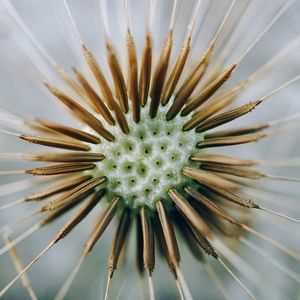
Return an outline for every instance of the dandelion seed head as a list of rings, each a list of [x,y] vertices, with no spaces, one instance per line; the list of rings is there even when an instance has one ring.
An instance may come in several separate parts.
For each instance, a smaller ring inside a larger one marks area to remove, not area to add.
[[[101,292],[105,300],[117,296],[112,287],[118,287],[114,273],[131,280],[133,270],[147,283],[147,292],[151,300],[164,295],[159,292],[171,293],[157,276],[163,259],[167,265],[180,299],[190,300],[199,293],[199,280],[184,266],[189,252],[199,263],[221,295],[230,300],[232,291],[224,280],[223,271],[232,278],[242,295],[254,299],[264,290],[259,282],[264,270],[259,265],[254,267],[244,257],[244,246],[265,258],[296,283],[300,283],[300,276],[291,268],[281,265],[270,253],[266,253],[254,239],[259,240],[296,261],[300,261],[300,253],[292,246],[256,224],[260,216],[269,216],[271,226],[277,226],[282,231],[287,229],[275,222],[278,217],[295,225],[300,223],[295,204],[290,198],[287,202],[293,208],[291,216],[286,201],[275,197],[275,191],[286,184],[297,184],[300,180],[296,171],[294,177],[285,174],[281,168],[299,163],[299,157],[277,161],[256,159],[252,152],[243,150],[271,138],[296,129],[299,125],[299,113],[270,120],[271,109],[265,114],[261,107],[275,108],[282,91],[296,86],[300,79],[300,74],[280,82],[284,76],[276,76],[274,71],[300,44],[299,36],[263,63],[256,56],[255,50],[291,7],[294,1],[284,1],[278,6],[268,3],[269,13],[256,15],[261,7],[260,1],[130,1],[97,1],[96,22],[73,15],[74,5],[65,0],[57,4],[64,20],[59,30],[67,31],[65,41],[70,52],[66,60],[57,59],[52,48],[61,41],[45,34],[48,43],[42,43],[28,25],[33,23],[23,18],[10,0],[0,0],[4,11],[16,28],[12,31],[15,39],[5,36],[14,54],[21,55],[21,60],[15,59],[16,65],[52,101],[62,105],[54,107],[54,117],[47,108],[35,116],[18,109],[10,111],[0,108],[0,134],[28,145],[28,152],[23,152],[25,147],[9,153],[0,152],[0,162],[5,162],[7,169],[0,167],[0,178],[19,176],[35,176],[38,180],[23,179],[1,185],[2,196],[9,195],[12,199],[15,194],[30,189],[22,198],[0,202],[0,212],[16,211],[26,203],[30,212],[0,227],[0,233],[5,232],[4,244],[0,246],[0,257],[9,254],[18,274],[0,289],[0,299],[20,280],[31,299],[37,299],[28,271],[59,243],[68,243],[67,237],[80,228],[85,220],[91,227],[89,233],[75,239],[80,252],[74,265],[56,293],[55,300],[61,300],[66,297],[90,255],[109,231],[109,250],[106,266],[106,281]],[[68,220],[28,263],[22,263],[19,246],[47,227],[54,228],[64,217]],[[86,270],[90,274],[103,267],[95,264]],[[254,112],[262,113],[261,122],[255,123]],[[24,168],[13,168],[14,164],[25,161]],[[263,92],[255,87],[255,82],[263,83]],[[126,258],[134,253],[136,257],[136,264]],[[89,16],[93,7],[88,5],[84,10]],[[254,87],[250,98],[248,91],[253,82]],[[84,35],[79,24],[86,28],[88,34]],[[56,50],[65,51],[62,43]],[[268,76],[276,80],[269,85]],[[101,49],[95,50],[95,41]],[[273,187],[273,192],[267,193],[269,187]],[[23,107],[30,107],[24,100]],[[92,39],[100,33],[99,39]]]

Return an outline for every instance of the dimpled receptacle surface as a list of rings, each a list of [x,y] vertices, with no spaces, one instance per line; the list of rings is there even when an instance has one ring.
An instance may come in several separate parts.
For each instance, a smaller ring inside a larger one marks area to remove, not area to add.
[[[159,199],[169,201],[167,192],[172,187],[180,189],[190,181],[181,171],[184,165],[191,165],[192,163],[189,159],[192,153],[196,151],[196,143],[201,140],[201,136],[193,131],[187,132],[182,131],[183,124],[187,121],[179,115],[173,121],[166,121],[166,116],[167,107],[161,108],[156,118],[150,119],[148,112],[148,107],[142,108],[141,121],[137,124],[133,122],[131,116],[127,115],[127,120],[130,128],[130,132],[127,136],[116,126],[110,128],[110,131],[116,136],[116,141],[113,143],[102,140],[101,144],[94,146],[93,152],[99,152],[105,155],[105,159],[98,164],[97,172],[107,177],[107,184],[108,198],[115,195],[120,195],[127,206],[133,209],[146,205],[152,210],[155,206],[155,202]]]

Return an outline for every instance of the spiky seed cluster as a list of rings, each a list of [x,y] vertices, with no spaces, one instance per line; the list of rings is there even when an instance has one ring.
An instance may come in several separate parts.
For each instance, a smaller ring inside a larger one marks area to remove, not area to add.
[[[77,94],[76,98],[47,83],[45,85],[49,92],[70,109],[74,117],[84,123],[86,127],[78,129],[44,120],[25,121],[26,128],[37,131],[37,136],[13,134],[30,143],[67,150],[63,152],[22,154],[21,159],[54,163],[54,164],[12,173],[42,176],[55,176],[55,182],[14,204],[25,202],[46,201],[32,216],[46,214],[43,218],[19,238],[12,240],[6,239],[7,243],[0,253],[13,249],[16,244],[42,227],[51,223],[82,202],[82,206],[60,231],[55,238],[33,262],[19,272],[18,276],[0,292],[1,297],[19,278],[24,281],[25,272],[45,253],[68,234],[87,216],[105,196],[108,200],[105,210],[94,224],[78,264],[60,291],[56,299],[63,299],[84,259],[90,252],[119,210],[121,218],[114,237],[108,263],[108,278],[106,294],[107,299],[109,285],[130,230],[130,225],[135,218],[139,234],[137,252],[140,271],[146,270],[149,282],[150,298],[154,299],[152,276],[155,264],[155,235],[177,283],[182,298],[191,299],[190,294],[180,269],[180,253],[174,226],[182,233],[188,245],[197,258],[204,262],[203,252],[217,260],[237,281],[253,299],[252,294],[227,267],[213,246],[213,240],[224,236],[236,238],[238,233],[246,231],[268,242],[298,260],[300,256],[286,247],[255,230],[235,217],[235,212],[243,213],[247,217],[252,209],[268,210],[240,192],[249,181],[269,177],[252,169],[258,162],[211,153],[210,148],[229,146],[259,141],[269,134],[261,132],[271,126],[267,123],[254,125],[244,128],[235,128],[224,131],[207,132],[247,114],[276,92],[280,91],[286,84],[262,98],[239,107],[229,108],[251,80],[247,79],[228,90],[221,89],[236,67],[259,40],[255,41],[247,52],[235,63],[212,74],[208,70],[220,35],[234,7],[233,2],[205,53],[200,55],[197,64],[191,65],[188,61],[193,25],[192,23],[181,52],[172,67],[170,61],[173,43],[173,20],[157,63],[153,66],[151,32],[147,31],[142,58],[138,61],[135,44],[129,25],[127,29],[126,48],[128,63],[128,85],[121,68],[115,50],[106,34],[107,60],[115,86],[108,85],[107,76],[87,46],[82,44],[83,55],[100,89],[100,95],[82,72],[74,68],[75,80],[65,70],[57,69],[58,73]],[[271,21],[275,20],[288,8],[284,7]],[[13,260],[20,266],[19,258],[16,253]],[[182,77],[183,69],[188,71],[186,77]],[[203,81],[204,75],[210,75],[208,81]],[[201,83],[203,88],[197,89]]]

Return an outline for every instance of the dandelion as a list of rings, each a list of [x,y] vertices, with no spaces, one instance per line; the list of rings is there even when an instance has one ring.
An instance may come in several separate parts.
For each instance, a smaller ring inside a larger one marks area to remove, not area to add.
[[[261,94],[260,90],[255,88],[255,96],[243,103],[238,103],[255,82],[267,82],[266,78],[297,49],[300,43],[299,37],[291,41],[249,75],[234,81],[234,74],[294,4],[291,0],[279,6],[268,2],[274,8],[261,29],[237,56],[235,50],[251,29],[247,20],[253,22],[253,15],[259,13],[258,6],[248,1],[235,1],[225,4],[198,0],[193,3],[189,19],[184,27],[185,33],[182,38],[176,25],[182,24],[184,1],[170,1],[167,15],[169,19],[162,46],[153,32],[162,1],[135,2],[130,0],[112,4],[118,12],[121,26],[122,46],[114,44],[114,27],[108,13],[110,2],[99,2],[97,16],[104,33],[103,44],[105,51],[100,62],[79,30],[71,9],[66,0],[61,1],[65,21],[69,29],[68,41],[78,64],[64,68],[38,40],[9,0],[1,0],[2,9],[30,44],[22,49],[27,60],[17,60],[18,65],[48,96],[64,106],[76,121],[75,125],[65,122],[69,116],[65,110],[63,119],[53,121],[40,116],[35,118],[0,109],[1,134],[32,145],[33,151],[0,153],[2,163],[24,161],[43,163],[18,170],[1,168],[1,178],[26,175],[26,179],[3,183],[0,192],[1,198],[33,188],[33,192],[18,200],[1,203],[0,211],[9,212],[27,203],[31,205],[31,212],[6,224],[1,228],[4,244],[0,250],[0,256],[10,254],[18,275],[1,287],[0,296],[4,296],[20,280],[31,299],[37,299],[28,271],[87,219],[91,228],[84,244],[77,245],[82,253],[54,299],[65,298],[82,266],[108,229],[117,223],[111,242],[107,265],[107,281],[101,292],[104,299],[113,298],[111,289],[117,266],[121,270],[126,263],[125,258],[135,249],[138,275],[147,282],[147,292],[142,291],[144,298],[154,299],[162,296],[156,289],[155,270],[157,257],[164,259],[176,284],[180,299],[199,299],[202,291],[191,292],[186,275],[181,266],[181,248],[187,247],[206,272],[219,292],[219,297],[233,298],[223,279],[222,269],[242,291],[244,297],[254,299],[260,292],[250,288],[246,281],[251,281],[256,271],[242,257],[242,246],[272,265],[298,285],[300,275],[259,245],[259,240],[299,263],[300,253],[255,225],[255,220],[269,215],[279,231],[286,230],[285,224],[300,223],[296,217],[298,206],[290,198],[285,201],[268,190],[271,183],[298,185],[300,178],[272,172],[275,168],[298,166],[299,158],[290,158],[274,161],[249,157],[240,145],[250,146],[297,128],[300,113],[256,123],[252,117],[247,126],[241,123],[245,115],[251,116],[264,106],[274,106],[274,97],[300,80],[300,74],[296,75]],[[17,248],[43,228],[53,226],[66,215],[68,219],[51,241],[25,265]],[[202,51],[197,42],[203,27],[208,37]],[[214,7],[215,3],[225,11],[211,23],[211,13],[221,12]],[[30,227],[17,235],[18,227],[31,223]],[[139,29],[134,18],[147,20]],[[139,40],[134,36],[145,30],[145,34]],[[91,222],[89,215],[96,212],[96,219]],[[129,243],[133,234],[137,244]],[[43,147],[51,150],[38,152]],[[292,213],[287,209],[292,202]],[[16,60],[16,55],[8,51],[11,56]],[[175,49],[182,42],[181,50]]]

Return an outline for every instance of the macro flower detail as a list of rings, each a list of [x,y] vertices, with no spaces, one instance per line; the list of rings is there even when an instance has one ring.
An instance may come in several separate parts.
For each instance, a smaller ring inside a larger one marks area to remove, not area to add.
[[[243,33],[239,31],[243,18],[251,8],[250,1],[231,1],[224,5],[222,15],[208,34],[209,38],[203,50],[199,51],[195,45],[202,23],[214,8],[203,1],[194,1],[188,20],[184,26],[183,38],[176,35],[180,12],[186,1],[168,1],[168,25],[161,46],[153,33],[156,15],[163,1],[122,1],[120,12],[123,16],[121,45],[115,45],[109,17],[109,1],[98,1],[99,15],[103,38],[103,54],[101,59],[81,34],[66,0],[61,3],[71,35],[78,64],[62,67],[35,36],[9,0],[1,0],[2,8],[30,43],[35,52],[24,52],[31,64],[30,76],[42,91],[64,109],[64,116],[57,121],[38,116],[32,117],[0,109],[0,133],[30,146],[30,152],[0,153],[1,162],[29,161],[24,169],[0,169],[1,178],[21,176],[34,178],[2,183],[0,187],[1,200],[8,195],[33,188],[32,192],[16,201],[1,202],[0,213],[12,211],[26,203],[32,209],[30,213],[14,219],[0,228],[4,243],[0,251],[0,257],[10,254],[18,274],[1,288],[0,297],[5,297],[20,280],[31,299],[37,299],[28,271],[87,219],[91,228],[84,244],[77,244],[82,253],[55,297],[56,300],[65,298],[86,260],[107,231],[116,224],[111,240],[107,264],[107,280],[100,292],[104,299],[109,299],[114,285],[114,276],[127,262],[125,257],[135,255],[137,273],[142,280],[146,278],[147,288],[142,290],[143,297],[151,299],[163,299],[156,289],[155,268],[158,257],[165,261],[176,284],[180,299],[199,299],[200,291],[192,292],[182,267],[185,256],[181,257],[182,247],[188,248],[194,259],[200,262],[217,289],[220,297],[232,299],[221,273],[215,270],[215,266],[225,272],[241,290],[243,297],[256,299],[256,291],[249,288],[243,277],[249,264],[244,262],[239,270],[241,246],[247,247],[270,262],[296,284],[300,284],[300,275],[252,242],[252,237],[267,244],[298,263],[300,256],[299,252],[255,226],[256,216],[261,213],[291,224],[300,222],[284,210],[284,205],[276,209],[263,197],[268,187],[265,181],[298,185],[300,180],[297,176],[278,175],[262,168],[276,166],[276,162],[251,158],[238,148],[258,143],[276,135],[296,128],[297,113],[268,121],[251,121],[244,126],[243,118],[270,104],[272,98],[300,80],[299,74],[240,103],[240,98],[255,81],[260,81],[291,54],[300,44],[299,37],[286,45],[250,74],[231,83],[235,73],[261,41],[293,5],[293,1],[285,2],[269,16],[265,25],[235,58],[232,53]],[[25,264],[17,247],[45,227],[54,226],[67,216],[66,221],[56,234],[32,260]],[[141,2],[145,12],[143,28],[135,28],[132,21],[139,12]],[[19,226],[31,223],[28,229],[17,234]],[[292,160],[287,159],[280,163],[285,167],[290,165]],[[88,218],[97,211],[95,222]],[[19,67],[27,73],[26,63]],[[136,240],[131,244],[131,235]]]

